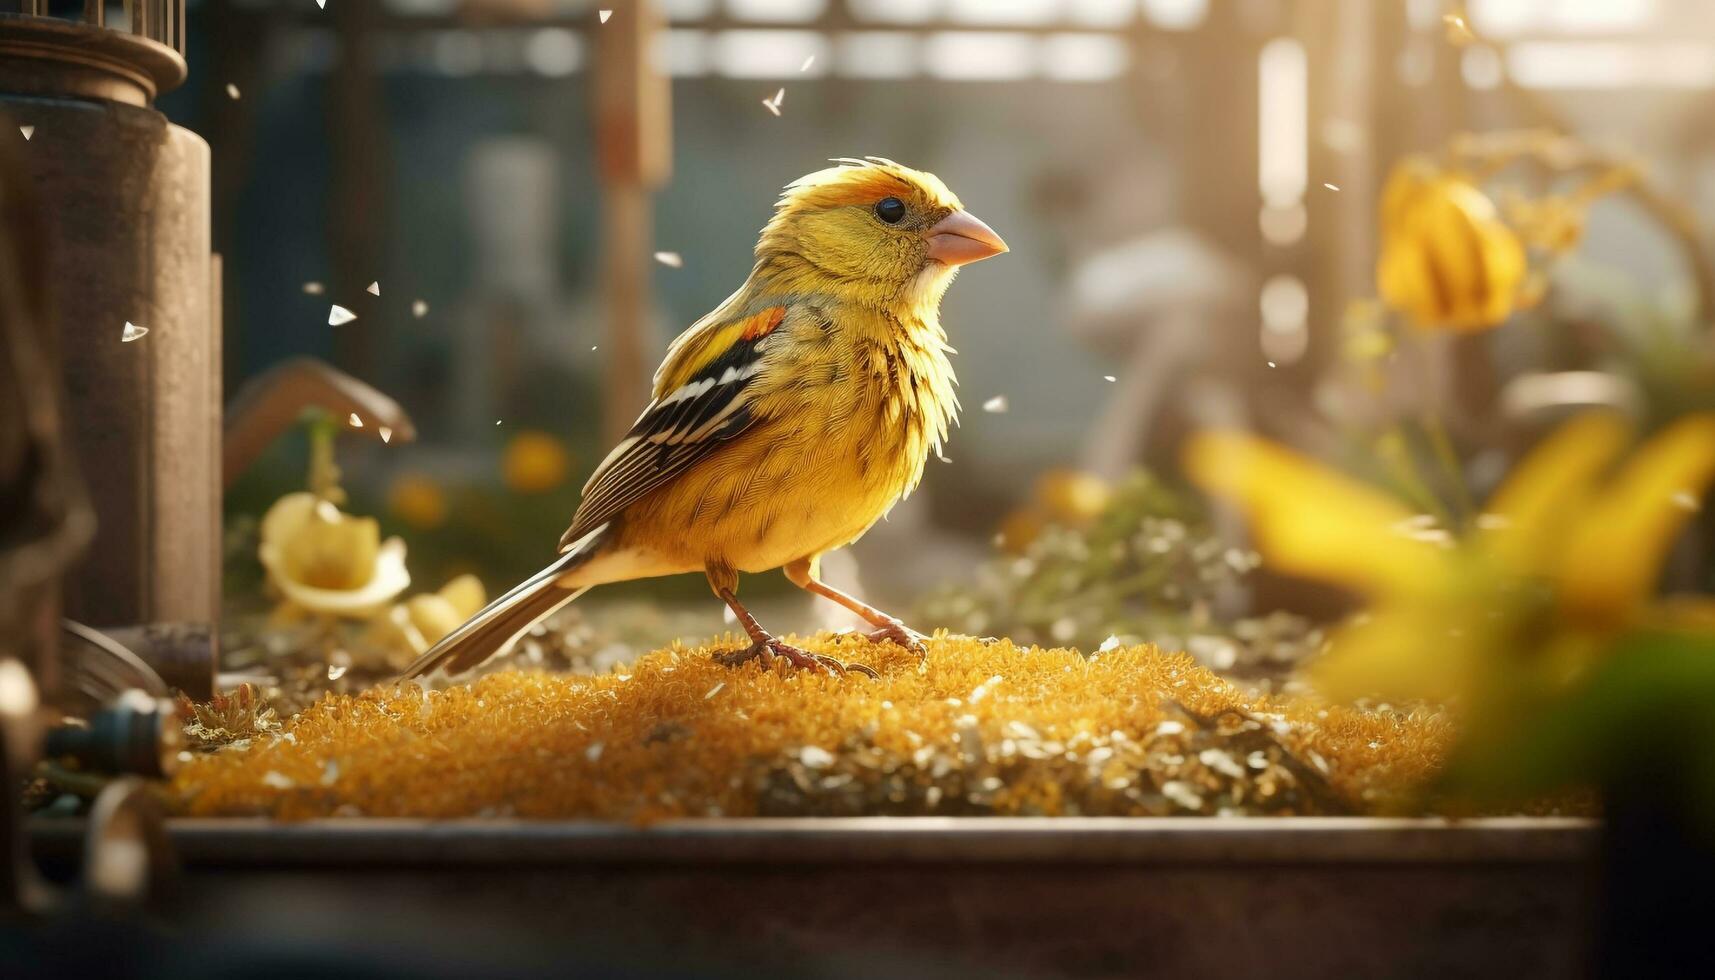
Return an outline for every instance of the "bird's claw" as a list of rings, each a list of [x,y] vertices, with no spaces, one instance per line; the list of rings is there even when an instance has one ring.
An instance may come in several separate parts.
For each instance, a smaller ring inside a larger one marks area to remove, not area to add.
[[[890,619],[886,624],[866,634],[872,642],[892,642],[914,653],[920,661],[927,659],[926,636],[906,626],[898,619]]]
[[[775,638],[755,642],[745,649],[725,654],[714,654],[714,660],[728,667],[736,667],[756,658],[765,669],[770,668],[777,656],[785,659],[795,668],[842,677],[850,671],[861,673],[873,679],[879,679],[879,674],[874,669],[860,663],[844,663],[833,657],[806,651]]]

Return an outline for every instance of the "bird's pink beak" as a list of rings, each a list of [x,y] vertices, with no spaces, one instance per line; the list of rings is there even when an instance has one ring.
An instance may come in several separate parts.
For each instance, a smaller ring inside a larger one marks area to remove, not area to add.
[[[988,225],[968,212],[961,210],[950,214],[928,230],[928,256],[949,266],[958,266],[975,262],[1008,251],[1007,245]]]

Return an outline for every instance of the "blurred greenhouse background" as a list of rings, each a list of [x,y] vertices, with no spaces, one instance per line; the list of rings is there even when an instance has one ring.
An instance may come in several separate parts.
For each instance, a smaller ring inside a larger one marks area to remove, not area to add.
[[[1653,192],[1682,206],[1693,242],[1715,216],[1715,129],[1697,124],[1715,97],[1715,8],[1698,0],[702,0],[465,0],[204,0],[189,7],[191,82],[159,102],[169,117],[205,136],[213,147],[215,247],[223,259],[227,390],[295,355],[319,357],[395,396],[418,426],[411,446],[343,438],[338,449],[353,507],[409,540],[411,569],[424,588],[475,571],[493,592],[540,565],[575,509],[580,483],[604,452],[615,392],[634,392],[670,338],[722,299],[748,270],[753,239],[782,184],[833,157],[878,154],[938,173],[1013,246],[1009,257],[968,271],[943,307],[962,387],[963,423],[918,492],[830,572],[893,601],[962,581],[1077,472],[1116,487],[1139,465],[1174,483],[1182,437],[1206,424],[1244,425],[1324,455],[1347,459],[1404,403],[1437,405],[1479,495],[1571,404],[1671,400],[1705,295],[1683,242],[1631,197],[1596,200],[1578,250],[1552,267],[1553,314],[1574,329],[1546,331],[1546,307],[1522,312],[1509,333],[1436,335],[1365,382],[1348,356],[1360,304],[1375,295],[1379,195],[1392,163],[1471,130],[1550,130],[1640,161]],[[645,65],[670,79],[670,172],[650,191],[643,243],[613,237],[613,176],[600,165],[599,34],[654,16]],[[304,442],[285,440],[227,496],[232,603],[255,602],[255,522],[275,497],[304,483]],[[720,626],[700,580],[627,586],[630,595],[694,597],[704,626]],[[613,309],[615,267],[647,276],[641,311]],[[1327,598],[1290,588],[1261,606],[1327,612]],[[1237,585],[1206,598],[1241,610],[1250,605]],[[614,337],[636,342],[636,364],[612,357]],[[357,319],[329,327],[330,305],[347,307]],[[1593,340],[1596,321],[1621,327]]]

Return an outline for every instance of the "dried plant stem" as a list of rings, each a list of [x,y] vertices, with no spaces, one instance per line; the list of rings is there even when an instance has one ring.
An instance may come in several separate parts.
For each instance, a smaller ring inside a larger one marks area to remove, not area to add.
[[[1548,128],[1462,135],[1451,141],[1449,152],[1455,162],[1473,170],[1479,178],[1488,178],[1518,162],[1532,163],[1550,174],[1590,173],[1594,175],[1576,194],[1585,202],[1608,193],[1625,193],[1647,213],[1675,240],[1686,260],[1698,297],[1698,318],[1715,325],[1715,262],[1698,234],[1693,216],[1682,204],[1650,183],[1635,162],[1601,151]]]

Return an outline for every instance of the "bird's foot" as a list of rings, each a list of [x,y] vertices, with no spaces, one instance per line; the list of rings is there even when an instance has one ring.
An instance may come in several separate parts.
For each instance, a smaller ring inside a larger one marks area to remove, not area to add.
[[[921,662],[927,658],[926,636],[907,626],[897,619],[888,618],[886,624],[866,634],[872,642],[892,642],[914,653]]]
[[[873,679],[880,679],[877,671],[863,664],[842,662],[832,657],[807,651],[771,637],[739,651],[713,655],[717,662],[729,667],[736,667],[756,658],[766,670],[771,667],[776,657],[782,657],[795,668],[842,677],[849,672],[861,673]]]

